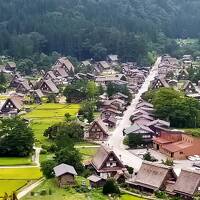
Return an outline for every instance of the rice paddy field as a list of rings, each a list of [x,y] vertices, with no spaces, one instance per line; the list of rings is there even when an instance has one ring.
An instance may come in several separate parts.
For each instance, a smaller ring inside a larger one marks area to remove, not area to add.
[[[32,161],[31,157],[20,157],[22,158],[18,157],[0,157],[0,166],[13,166],[24,165],[28,165],[32,164]]]
[[[32,105],[31,108],[31,112],[28,113],[23,116],[24,118],[32,120],[31,121],[31,127],[33,130],[38,144],[48,143],[48,140],[43,136],[43,132],[50,126],[56,123],[61,122],[64,120],[64,116],[67,112],[68,113],[73,116],[75,116],[78,112],[80,108],[80,105],[78,104],[63,104],[49,103],[45,103],[47,104],[37,105]]]
[[[6,192],[9,194],[10,194],[15,191],[17,191],[23,187],[28,183],[31,181],[35,181],[42,177],[42,174],[39,168],[37,167],[30,167],[28,168],[1,168],[0,171],[0,197],[4,195],[5,191]]]

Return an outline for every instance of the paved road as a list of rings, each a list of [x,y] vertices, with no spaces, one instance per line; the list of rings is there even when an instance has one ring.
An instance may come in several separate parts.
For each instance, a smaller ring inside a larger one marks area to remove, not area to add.
[[[17,198],[20,199],[22,198],[30,192],[41,184],[45,179],[43,178],[34,183],[25,188],[20,192],[17,194]]]
[[[125,145],[123,145],[123,138],[124,140],[123,133],[123,129],[129,127],[131,124],[129,120],[130,117],[135,110],[136,108],[136,106],[140,99],[142,94],[147,91],[151,81],[154,80],[155,76],[157,76],[158,72],[158,67],[161,61],[161,57],[159,57],[154,65],[150,71],[149,75],[148,76],[137,94],[136,95],[131,104],[124,113],[124,115],[122,119],[116,128],[113,132],[111,136],[107,142],[108,145],[113,148],[113,150],[121,159],[125,165],[127,164],[135,169],[135,171],[139,170],[140,167],[142,162],[142,159],[134,155],[127,150]]]

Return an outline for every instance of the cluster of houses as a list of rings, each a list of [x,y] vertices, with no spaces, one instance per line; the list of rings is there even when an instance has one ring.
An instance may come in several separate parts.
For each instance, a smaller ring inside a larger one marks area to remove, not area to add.
[[[119,183],[126,183],[130,187],[146,193],[151,194],[157,191],[164,191],[168,194],[172,196],[179,196],[183,199],[187,200],[192,199],[199,192],[200,182],[200,173],[197,171],[191,171],[183,168],[178,176],[172,167],[161,164],[144,161],[141,166],[138,172],[133,174],[129,174],[126,167],[118,156],[114,152],[112,149],[107,146],[101,146],[90,162],[89,162],[84,166],[92,172],[94,173],[87,178],[88,179],[92,188],[102,187],[105,183],[107,179],[112,177],[114,179]],[[60,165],[55,167],[54,172],[55,176],[60,187],[64,187],[67,185],[75,185],[75,177],[77,173],[73,167],[65,164]]]
[[[187,96],[197,98],[195,99],[200,99],[200,89],[199,84],[193,83],[189,80],[189,69],[192,65],[193,61],[191,56],[189,55],[184,55],[182,59],[178,60],[175,58],[170,57],[169,55],[162,56],[162,60],[159,66],[158,75],[155,79],[151,84],[151,88],[149,89],[157,89],[163,87],[169,88],[173,88],[176,90],[183,91]]]
[[[135,112],[131,115],[130,120],[132,124],[131,126],[123,130],[124,135],[137,134],[141,135],[141,136],[143,140],[143,145],[148,146],[152,144],[153,138],[155,135],[156,137],[157,131],[161,128],[167,128],[171,125],[170,124],[169,122],[158,119],[155,118],[154,114],[154,110],[153,105],[149,103],[142,100],[136,105],[136,109]]]
[[[116,126],[118,118],[122,116],[128,104],[128,96],[125,95],[119,92],[117,92],[117,93],[110,97],[110,99],[102,99],[100,100],[101,104],[100,112],[100,117],[94,120],[89,127],[89,128],[85,133],[85,139],[93,141],[106,141],[109,135],[109,128],[113,128]]]
[[[12,79],[10,80],[10,84],[8,89],[14,91],[8,98],[5,102],[0,102],[0,115],[16,115],[23,108],[23,104],[27,102],[27,98],[32,103],[36,103],[40,104],[47,96],[52,94],[56,96],[60,96],[60,88],[61,88],[69,84],[73,84],[75,80],[91,80],[95,81],[97,85],[101,85],[104,87],[106,87],[108,83],[112,83],[119,87],[127,86],[132,93],[136,93],[141,86],[144,80],[146,75],[148,74],[148,70],[141,69],[134,63],[120,63],[119,59],[117,55],[108,55],[106,61],[98,61],[90,60],[82,61],[80,66],[86,69],[89,65],[91,69],[90,73],[76,73],[74,65],[70,61],[67,57],[62,57],[58,59],[48,72],[43,70],[38,74],[37,72],[38,80],[29,79],[17,72],[16,64],[13,62],[7,62],[3,68],[1,69],[4,73],[8,73],[12,75]],[[101,96],[100,99],[102,103],[102,115],[101,119],[107,124],[112,127],[115,126],[116,122],[115,116],[120,116],[123,110],[127,103],[127,99],[126,95],[118,93],[110,99]],[[116,70],[116,68],[120,68],[120,72]],[[20,103],[15,102],[17,98]],[[119,110],[116,108],[120,106]],[[11,97],[14,96],[15,98]]]
[[[58,95],[59,93],[59,86],[63,84],[66,80],[66,79],[69,75],[69,74],[74,72],[74,67],[70,61],[65,57],[62,57],[57,60],[54,66],[52,66],[52,70],[45,72],[42,71],[42,77],[35,81],[31,81],[22,76],[17,72],[16,71],[16,65],[14,66],[7,63],[5,67],[6,72],[13,73],[12,78],[10,82],[9,88],[11,88],[14,92],[10,95],[6,101],[1,104],[0,113],[0,114],[4,116],[7,115],[7,116],[14,115],[18,114],[21,110],[23,106],[23,104],[27,101],[26,97],[28,96],[32,99],[32,103],[40,103],[42,102],[42,98],[47,96],[51,94]]]

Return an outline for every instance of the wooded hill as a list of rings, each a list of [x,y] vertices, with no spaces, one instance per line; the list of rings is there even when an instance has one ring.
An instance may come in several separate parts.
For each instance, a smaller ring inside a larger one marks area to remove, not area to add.
[[[171,38],[199,37],[200,27],[200,0],[33,0],[0,0],[0,54],[7,54],[17,58],[23,58],[32,56],[33,54],[42,52],[49,54],[53,51],[83,59],[94,57],[95,59],[100,60],[110,53],[115,53],[125,60],[133,60],[144,64],[149,62],[148,52],[155,50],[159,52],[166,52],[169,45],[164,35]]]

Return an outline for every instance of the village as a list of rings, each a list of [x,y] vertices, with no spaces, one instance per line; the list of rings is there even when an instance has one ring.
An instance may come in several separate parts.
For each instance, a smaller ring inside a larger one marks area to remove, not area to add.
[[[3,198],[4,193],[17,192],[18,198],[27,199],[44,199],[44,195],[49,199],[52,192],[46,193],[49,188],[44,185],[49,182],[42,173],[44,169],[42,162],[52,160],[56,154],[56,150],[46,150],[52,145],[53,141],[64,143],[59,145],[70,145],[71,140],[65,144],[62,137],[58,138],[53,134],[63,130],[59,127],[66,128],[72,127],[72,131],[77,137],[73,148],[80,151],[84,157],[81,162],[88,175],[81,181],[79,193],[84,193],[81,189],[90,188],[98,191],[102,195],[99,189],[105,186],[111,178],[120,188],[123,193],[120,199],[131,199],[133,194],[133,199],[155,199],[159,198],[178,199],[193,199],[199,195],[200,179],[200,136],[198,123],[200,92],[200,81],[190,75],[200,66],[200,57],[194,58],[189,55],[185,55],[180,59],[174,58],[167,54],[155,59],[155,64],[150,67],[143,67],[131,62],[122,63],[117,55],[108,55],[105,61],[86,60],[79,63],[78,67],[67,57],[59,57],[49,71],[32,70],[32,76],[27,76],[18,72],[16,63],[2,56],[1,77],[5,77],[5,87],[0,96],[0,113],[1,119],[6,119],[18,117],[29,127],[33,130],[35,140],[33,145],[34,151],[32,161],[35,165],[21,163],[17,165],[8,163],[1,164],[4,160],[0,158],[0,177],[4,176],[3,171],[24,168],[37,176],[22,184],[4,191],[0,188],[0,194]],[[54,187],[63,188],[62,192],[64,195],[64,189],[76,185],[76,177],[80,178],[79,167],[69,163],[59,162],[50,170],[57,184],[50,189],[54,191]],[[170,104],[165,105],[166,99],[171,102],[175,99],[183,99],[183,104],[179,104],[174,100],[173,107],[174,115],[167,110]],[[184,104],[191,104],[184,117],[180,111]],[[5,184],[8,178],[0,180],[0,186]],[[80,197],[76,195],[75,199],[87,199],[86,196]],[[13,174],[11,178],[13,181],[18,175]],[[43,196],[36,191],[44,192]],[[91,199],[96,199],[90,193]],[[109,199],[104,196],[100,199]],[[45,187],[40,189],[40,185]]]

